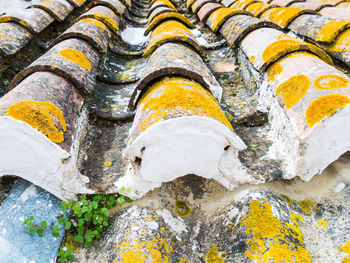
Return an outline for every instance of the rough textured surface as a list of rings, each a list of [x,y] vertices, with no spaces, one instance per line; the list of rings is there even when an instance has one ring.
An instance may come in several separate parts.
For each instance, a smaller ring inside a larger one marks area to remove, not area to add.
[[[9,196],[4,202],[0,208],[0,244],[1,262],[7,263],[20,262],[54,262],[62,239],[63,230],[60,230],[61,236],[57,238],[46,232],[43,238],[33,234],[25,233],[22,223],[26,217],[35,216],[36,220],[45,220],[50,223],[54,222],[58,224],[56,216],[60,216],[61,206],[58,202],[57,198],[42,189],[31,184],[23,180],[19,180],[15,185]]]

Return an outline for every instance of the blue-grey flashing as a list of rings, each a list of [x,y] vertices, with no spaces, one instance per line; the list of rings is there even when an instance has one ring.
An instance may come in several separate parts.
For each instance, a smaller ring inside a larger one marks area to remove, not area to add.
[[[45,232],[44,236],[40,237],[35,234],[31,234],[24,232],[25,228],[22,224],[25,218],[34,215],[34,221],[40,223],[41,220],[46,220],[49,224],[54,221],[57,225],[57,218],[61,213],[61,209],[60,200],[51,194],[40,188],[22,179],[18,179],[9,195],[0,208],[0,263],[22,263],[27,262],[34,263],[47,263],[55,262],[62,238],[65,230],[60,230],[61,236],[58,238],[53,237],[50,232]]]

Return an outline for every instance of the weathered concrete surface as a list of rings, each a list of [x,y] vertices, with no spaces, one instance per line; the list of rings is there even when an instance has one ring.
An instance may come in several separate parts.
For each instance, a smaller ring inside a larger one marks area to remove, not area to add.
[[[134,203],[117,209],[112,225],[98,244],[90,250],[80,250],[75,262],[128,262],[136,261],[151,262],[158,259],[167,262],[209,262],[213,260],[220,262],[252,262],[260,258],[277,262],[295,257],[295,262],[338,262],[349,257],[348,250],[344,246],[350,238],[350,232],[346,226],[349,222],[350,207],[346,200],[349,195],[349,157],[333,165],[322,174],[308,183],[293,180],[288,185],[282,181],[266,184],[261,187],[245,185],[233,192],[227,191],[213,181],[189,175],[166,184]]]

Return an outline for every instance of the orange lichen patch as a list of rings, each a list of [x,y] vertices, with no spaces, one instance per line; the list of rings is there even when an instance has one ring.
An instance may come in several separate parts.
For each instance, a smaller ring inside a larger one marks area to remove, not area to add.
[[[347,29],[338,35],[335,41],[329,46],[327,48],[328,51],[343,52],[350,52],[350,29]]]
[[[216,244],[212,244],[210,249],[208,251],[205,257],[207,263],[224,263],[225,261],[226,256],[227,258],[227,253],[224,251],[218,252],[218,248]]]
[[[258,3],[254,3],[250,5],[246,8],[246,12],[247,11],[251,12],[254,16],[258,16],[262,10],[268,6],[269,6],[268,4],[261,2],[256,2]]]
[[[191,6],[196,0],[188,0],[186,3],[187,8],[190,8]]]
[[[266,202],[262,203],[257,200],[253,200],[250,204],[250,213],[242,217],[241,224],[247,228],[245,233],[251,237],[246,242],[248,248],[244,253],[248,258],[257,262],[265,263],[272,262],[278,263],[289,262],[300,262],[304,263],[311,262],[312,255],[306,251],[302,233],[298,225],[287,222],[283,223],[273,215],[271,205]]]
[[[191,21],[189,19],[182,15],[176,12],[169,12],[158,15],[152,21],[147,27],[145,31],[145,36],[164,20],[170,19],[178,21],[182,23],[189,28],[190,28],[194,29],[195,27]]]
[[[62,56],[80,66],[88,70],[91,70],[92,68],[91,64],[90,62],[82,52],[74,49],[66,48],[67,49],[63,49],[58,53]]]
[[[49,138],[52,142],[59,143],[64,142],[64,133],[66,130],[66,124],[65,119],[61,110],[52,103],[50,102],[26,101],[22,101],[8,107],[7,111],[7,115],[15,119],[28,123],[32,128],[37,129]]]
[[[93,15],[94,19],[98,20],[104,23],[115,33],[119,31],[119,28],[115,21],[111,18],[105,14],[101,13],[94,13]]]
[[[290,78],[286,81],[282,83],[277,87],[276,91],[276,95],[281,95],[282,97],[282,101],[286,106],[287,109],[291,108],[294,105],[302,98],[304,97],[308,90],[311,84],[311,82],[309,78],[305,75],[297,75]]]
[[[198,53],[205,57],[205,54],[196,41],[192,33],[186,26],[179,22],[174,20],[170,20],[164,22],[156,27],[151,34],[151,40],[148,45],[143,55],[144,57],[149,55],[157,48],[161,45],[165,43],[174,41],[179,42],[186,42],[191,45],[196,49]]]
[[[255,60],[255,56],[251,56],[249,59],[250,63],[253,63]]]
[[[175,10],[177,9],[175,7],[170,1],[166,0],[158,0],[153,2],[156,3],[158,5],[164,5]]]
[[[277,8],[273,8],[266,11],[261,15],[261,18],[265,18],[269,21],[274,23],[283,28],[287,27],[292,20],[293,20],[300,15],[304,13],[303,9],[298,8],[284,7],[279,7]]]
[[[345,78],[337,75],[321,75],[323,76],[319,76],[314,82],[314,86],[318,89],[323,90],[335,89],[340,88],[344,88],[348,86],[350,81]]]
[[[266,65],[269,65],[285,55],[296,51],[303,50],[307,50],[316,55],[328,64],[333,65],[332,60],[326,52],[319,48],[314,45],[296,40],[290,39],[283,39],[274,42],[265,49],[263,53],[262,58]]]
[[[159,233],[150,240],[141,241],[141,238],[137,237],[131,243],[124,241],[116,247],[117,256],[118,258],[112,262],[119,263],[132,263],[136,262],[141,263],[149,262],[158,263],[166,263],[170,262],[168,256],[174,251],[173,246],[169,244],[167,240],[161,237]],[[142,237],[142,240],[144,240],[147,233],[146,231]]]
[[[102,30],[107,31],[107,29],[105,25],[101,22],[97,20],[90,18],[86,18],[79,20],[81,21],[93,24],[97,26],[102,29]]]
[[[278,62],[276,62],[271,66],[269,67],[267,71],[268,81],[272,81],[275,80],[276,76],[282,73],[283,69],[282,65]]]
[[[344,257],[341,262],[342,263],[349,263],[350,261],[350,240],[346,242],[342,247],[338,248],[339,253],[340,252],[343,252],[347,254],[348,254],[349,257]]]
[[[212,31],[217,32],[224,23],[231,17],[235,15],[242,14],[248,14],[243,10],[235,10],[230,8],[222,7],[213,12],[209,17],[207,21],[207,23],[211,29]]]
[[[76,1],[82,4],[86,1],[84,0],[73,0]]]
[[[329,43],[335,40],[335,39],[341,32],[350,27],[350,20],[346,20],[338,21],[331,20],[318,32],[316,40],[318,41],[325,42]]]
[[[337,111],[339,109],[344,107],[349,104],[350,104],[350,99],[346,96],[339,94],[328,94],[330,95],[325,95],[315,100],[310,104],[305,113],[306,120],[306,124],[310,127],[314,127],[313,126],[321,121],[326,117],[330,117],[334,115]]]
[[[140,129],[145,130],[159,121],[170,117],[172,118],[188,116],[204,116],[216,119],[224,124],[232,130],[234,130],[223,112],[220,108],[219,104],[214,97],[199,84],[196,82],[191,80],[178,77],[167,77],[149,87],[146,93],[139,102],[139,107],[142,107],[142,111],[149,111],[152,113],[142,123]],[[152,97],[155,92],[159,93],[159,89],[163,90],[156,96]]]

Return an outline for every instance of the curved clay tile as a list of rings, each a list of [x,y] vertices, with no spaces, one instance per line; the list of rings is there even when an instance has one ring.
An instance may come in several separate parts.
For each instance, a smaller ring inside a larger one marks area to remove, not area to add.
[[[196,0],[191,6],[192,11],[196,14],[200,9],[202,6],[208,3],[217,3],[217,1],[215,0]]]
[[[152,21],[147,27],[144,34],[145,36],[149,34],[149,32],[153,31],[154,29],[155,28],[164,21],[169,20],[175,20],[180,22],[190,29],[194,29],[195,27],[189,19],[182,15],[176,12],[168,12],[159,15],[155,17]]]
[[[165,6],[163,7],[168,7],[173,9],[176,10],[175,6],[169,1],[167,0],[158,0],[154,2],[151,6],[149,10],[150,13],[155,9],[158,7]]]
[[[275,8],[280,6],[275,5],[271,5],[264,3],[256,2],[258,3],[254,3],[248,6],[245,10],[253,14],[254,16],[259,17],[265,12],[270,9]]]
[[[273,129],[283,131],[276,137],[275,145],[290,145],[285,148],[279,148],[279,158],[283,159],[290,177],[300,176],[304,180],[308,181],[316,174],[321,172],[348,149],[344,144],[350,132],[350,126],[344,124],[348,118],[350,107],[350,80],[348,76],[311,54],[303,52],[297,52],[284,57],[268,69],[265,81],[269,83],[268,87],[277,99],[266,97],[264,101],[273,108],[278,107],[274,110],[274,120],[270,121]],[[337,140],[326,140],[330,135]],[[282,115],[287,117],[286,122],[276,121],[286,118]],[[278,110],[282,107],[277,105],[282,105],[283,111]]]
[[[284,28],[288,26],[291,22],[299,16],[303,15],[304,14],[315,14],[316,12],[312,10],[301,9],[297,8],[279,7],[275,7],[277,8],[273,8],[269,9],[261,14],[260,18],[268,19],[267,20],[276,24],[282,28]]]
[[[82,6],[85,2],[85,0],[66,0],[73,5],[73,6],[78,7]]]
[[[83,182],[80,178],[73,178],[67,175],[74,172],[74,164],[77,160],[74,156],[79,139],[80,117],[83,102],[83,98],[71,83],[62,77],[50,72],[35,72],[26,78],[16,87],[0,99],[0,127],[2,153],[6,152],[7,158],[2,160],[0,171],[0,176],[9,174],[21,177],[39,186],[60,198],[72,198],[76,193],[77,189],[82,188]]]
[[[316,15],[303,15],[296,18],[288,27],[291,30],[301,35],[306,36],[310,38],[320,42],[329,43],[333,42],[338,35],[345,30],[350,27],[350,20],[338,20]]]
[[[268,3],[272,5],[277,5],[282,7],[286,7],[292,5],[294,3],[301,2],[305,2],[305,0],[273,0]]]
[[[62,76],[68,80],[84,94],[90,94],[95,86],[95,79],[98,63],[100,57],[98,53],[88,44],[85,41],[76,39],[68,39],[58,43],[47,52],[36,60],[25,69],[16,75],[8,87],[9,91],[12,89],[25,78],[31,74],[38,71],[50,71]]]
[[[133,110],[137,104],[141,91],[155,79],[169,75],[176,75],[186,77],[194,80],[201,84],[206,89],[212,93],[220,102],[222,94],[222,89],[212,74],[208,69],[200,56],[193,50],[181,44],[175,43],[168,43],[161,46],[153,52],[149,60],[146,68],[145,68],[130,100],[129,109]]]
[[[250,5],[254,3],[261,3],[260,1],[256,0],[239,0],[235,2],[229,7],[235,10],[244,10]]]
[[[52,16],[57,20],[59,21],[63,21],[74,8],[70,3],[65,0],[45,0],[43,1],[38,3],[30,6],[29,8],[35,7],[36,8],[42,9],[48,13]]]
[[[222,7],[222,5],[217,3],[207,3],[201,7],[197,14],[198,18],[199,16],[200,21],[205,22],[212,13]]]
[[[322,8],[319,12],[320,15],[331,18],[336,19],[340,19],[349,20],[350,18],[350,8],[332,7],[324,7],[326,8]]]
[[[7,22],[14,22],[19,24],[25,27],[30,33],[34,34],[39,33],[47,27],[50,23],[54,21],[54,18],[50,16],[47,12],[41,9],[35,8],[30,8],[28,9],[27,9],[12,13],[12,14],[0,17],[0,23]]]
[[[151,12],[150,13],[148,17],[148,23],[151,23],[154,19],[157,16],[164,13],[171,12],[173,12],[177,11],[173,9],[168,7],[160,6],[162,7],[158,7]]]
[[[331,58],[327,54],[324,50],[313,45],[293,37],[291,37],[280,31],[275,29],[269,28],[261,28],[253,31],[248,34],[242,41],[240,45],[241,48],[254,66],[258,71],[264,71],[271,65],[276,61],[288,54],[299,51],[307,51],[314,54],[329,64],[333,65]],[[259,45],[254,46],[257,40],[259,40]]]
[[[0,57],[4,57],[15,54],[16,53],[29,42],[32,37],[32,34],[28,32],[28,30],[20,25],[16,23],[10,22],[6,23],[0,23]]]
[[[100,21],[106,25],[112,32],[117,33],[118,33],[120,28],[119,24],[119,20],[117,16],[110,8],[103,6],[96,6],[91,9],[82,15],[78,17],[75,21],[76,22],[79,20],[87,18],[92,18],[96,20]]]
[[[235,0],[222,0],[221,3],[223,5],[226,7],[228,7],[234,3],[235,2],[237,1]]]
[[[154,29],[151,34],[151,38],[149,43],[147,46],[143,56],[147,56],[153,53],[155,49],[156,49],[163,44],[169,42],[181,42],[186,43],[193,47],[202,57],[207,57],[197,42],[195,38],[189,29],[181,23],[176,21],[165,21]]]
[[[251,15],[250,13],[243,10],[234,10],[230,8],[223,7],[213,12],[209,17],[206,22],[206,23],[212,31],[217,32],[226,21],[230,18],[237,15]]]
[[[135,172],[137,179],[132,179],[128,174],[118,180],[115,184],[118,188],[123,186],[128,188],[132,184],[134,193],[139,197],[165,182],[171,181],[187,174],[194,174],[206,178],[212,178],[231,190],[238,183],[250,181],[238,160],[238,151],[245,148],[243,141],[234,133],[231,125],[220,108],[219,104],[215,98],[198,83],[189,79],[175,76],[163,78],[148,86],[146,92],[141,99],[137,108],[133,125],[130,131],[129,141],[123,153],[124,159]],[[155,169],[157,163],[162,165]]]
[[[56,39],[54,41],[51,45],[51,47],[62,41],[66,39],[75,38],[79,38],[84,40],[89,43],[93,47],[94,47],[96,51],[103,54],[107,53],[108,45],[110,40],[111,34],[110,30],[101,22],[97,20],[90,18],[86,18],[77,21],[76,23],[64,32]]]
[[[94,0],[89,4],[87,8],[90,9],[95,6],[105,6],[111,9],[118,15],[123,15],[125,11],[126,8],[124,4],[118,0]]]
[[[245,15],[236,15],[236,16],[229,18],[223,25],[220,30],[220,32],[225,38],[230,46],[234,48],[238,47],[243,38],[252,31],[261,28],[265,28],[269,27],[274,28],[278,28],[278,26],[273,23],[266,21],[253,17]]]
[[[196,0],[187,0],[186,3],[187,8],[190,9],[193,4]]]

